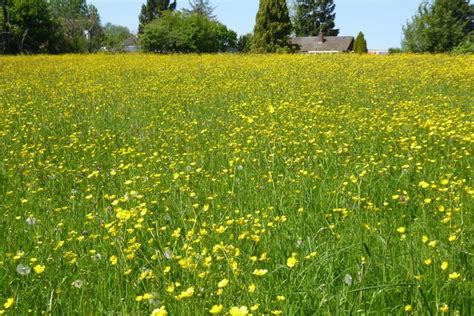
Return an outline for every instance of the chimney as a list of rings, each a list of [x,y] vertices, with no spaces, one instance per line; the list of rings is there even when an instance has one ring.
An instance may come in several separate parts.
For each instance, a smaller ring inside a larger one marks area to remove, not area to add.
[[[318,36],[318,44],[323,44],[325,40],[324,35],[325,35],[324,32],[320,32]]]

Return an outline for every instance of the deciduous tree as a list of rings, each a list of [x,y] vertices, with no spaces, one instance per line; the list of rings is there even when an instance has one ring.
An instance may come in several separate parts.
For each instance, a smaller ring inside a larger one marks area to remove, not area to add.
[[[418,12],[403,28],[404,38],[402,42],[402,46],[406,51],[415,52],[426,52],[435,53],[446,52],[451,50],[465,40],[473,30],[472,17],[472,6],[469,5],[469,0],[435,0],[432,2],[425,0],[419,5]]]

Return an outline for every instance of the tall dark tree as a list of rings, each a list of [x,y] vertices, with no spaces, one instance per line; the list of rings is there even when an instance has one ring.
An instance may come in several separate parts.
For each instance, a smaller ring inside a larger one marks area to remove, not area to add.
[[[360,31],[358,35],[356,38],[354,45],[354,53],[363,54],[368,52],[367,45],[364,34],[361,32]]]
[[[139,16],[139,34],[143,33],[144,26],[152,21],[157,18],[162,16],[163,12],[168,11],[175,11],[177,4],[176,0],[170,1],[172,0],[147,0],[147,3],[142,5],[141,12]]]
[[[296,36],[316,36],[321,32],[329,36],[337,36],[339,33],[339,29],[335,29],[335,6],[334,0],[295,0],[294,17],[294,25]]]
[[[0,48],[1,53],[9,53],[9,45],[10,31],[9,24],[10,26],[9,20],[9,16],[8,12],[7,1],[6,0],[2,0],[1,4],[2,10],[2,14],[0,17],[2,20],[2,44]]]
[[[424,52],[437,53],[450,51],[466,39],[472,31],[472,9],[469,4],[469,0],[435,0],[431,2],[426,0],[421,3],[419,7],[418,12],[407,24],[403,29],[404,37],[402,44],[403,50],[414,52]]]
[[[101,22],[98,10],[94,5],[90,5],[86,8],[88,9],[87,14],[87,21],[86,28],[88,44],[89,48],[88,49],[89,52],[93,52],[98,50],[101,48],[104,37],[104,31],[101,25]]]
[[[290,20],[288,8],[285,0],[260,0],[259,10],[256,16],[256,23],[254,29],[254,35],[252,41],[252,51],[259,53],[271,52],[290,51],[293,49],[292,48],[289,37],[292,31],[292,25]]]
[[[208,18],[212,20],[216,20],[216,16],[213,13],[215,9],[215,7],[211,5],[210,1],[208,0],[189,0],[189,4],[191,8],[191,12]]]

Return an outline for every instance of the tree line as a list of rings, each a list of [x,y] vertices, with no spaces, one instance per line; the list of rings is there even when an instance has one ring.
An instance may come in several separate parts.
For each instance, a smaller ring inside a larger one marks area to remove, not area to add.
[[[142,48],[146,51],[167,53],[172,52],[194,52],[203,53],[222,52],[230,50],[244,52],[262,52],[291,51],[295,49],[290,42],[289,35],[294,34],[301,36],[309,36],[323,32],[329,35],[337,35],[339,30],[335,29],[335,9],[334,0],[295,0],[291,17],[285,0],[261,0],[254,32],[237,37],[236,33],[217,20],[214,11],[215,7],[207,0],[189,0],[189,9],[177,10],[177,0],[147,0],[142,6],[139,16],[138,35]],[[110,24],[102,25],[99,13],[96,7],[85,0],[1,0],[3,13],[0,17],[2,28],[2,43],[0,50],[5,53],[80,53],[95,52],[101,49],[119,51],[123,49],[123,42],[133,35],[127,27]]]
[[[110,24],[102,25],[98,10],[95,6],[82,0],[2,0],[3,13],[0,17],[0,25],[2,25],[2,39],[0,50],[4,52],[13,54],[18,53],[48,53],[52,54],[65,53],[82,53],[95,52],[105,46],[118,50],[125,39],[131,36],[129,29],[125,27]]]
[[[260,0],[253,33],[240,36],[219,21],[214,14],[215,7],[207,0],[189,0],[189,9],[177,10],[177,0],[147,0],[142,6],[138,18],[138,37],[143,50],[152,52],[169,53],[179,52],[188,53],[209,53],[231,51],[263,53],[286,52],[295,52],[298,48],[291,43],[291,36],[316,36],[321,33],[330,36],[336,36],[340,33],[335,24],[335,0],[294,0],[289,7],[286,0]],[[99,50],[120,51],[124,49],[124,41],[133,35],[127,27],[109,24],[102,25],[97,8],[83,0],[0,0],[3,13],[0,17],[2,28],[2,39],[0,50],[5,53],[80,53],[95,52]],[[417,13],[403,28],[402,51],[439,53],[449,51],[474,52],[474,6],[467,0],[422,0]],[[354,51],[360,53],[367,52],[367,43],[363,34],[359,33],[355,42]]]

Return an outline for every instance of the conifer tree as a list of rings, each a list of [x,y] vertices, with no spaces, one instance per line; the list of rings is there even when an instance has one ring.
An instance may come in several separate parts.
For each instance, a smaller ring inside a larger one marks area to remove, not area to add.
[[[367,45],[364,34],[361,32],[360,31],[358,35],[356,38],[354,45],[354,52],[359,54],[363,54],[368,52]]]
[[[292,50],[292,48],[289,37],[292,31],[292,27],[290,19],[287,5],[285,0],[260,0],[259,10],[256,16],[256,24],[254,30],[254,35],[252,41],[252,51],[259,53],[272,52],[288,52]]]
[[[295,3],[294,25],[296,36],[316,36],[321,32],[329,36],[337,36],[339,33],[339,29],[335,29],[335,5],[334,0],[296,0]]]
[[[171,11],[175,10],[177,5],[176,0],[170,1],[172,0],[147,0],[147,3],[142,5],[141,12],[139,16],[139,33],[142,34],[144,26],[152,21],[156,18],[161,17],[164,11]]]
[[[206,17],[211,20],[215,20],[216,18],[214,14],[213,13],[215,9],[215,7],[211,5],[209,0],[189,0],[189,4],[191,8],[191,12],[199,15],[202,16]]]

